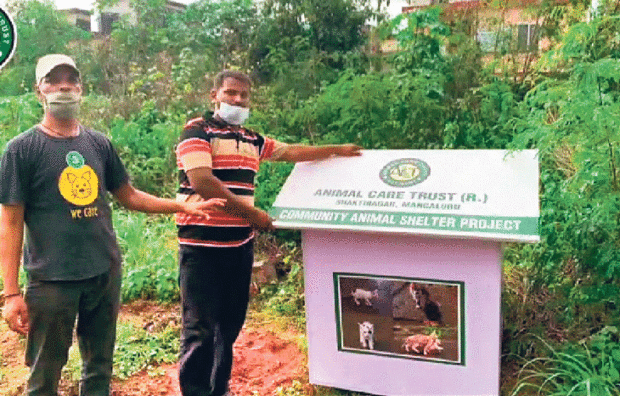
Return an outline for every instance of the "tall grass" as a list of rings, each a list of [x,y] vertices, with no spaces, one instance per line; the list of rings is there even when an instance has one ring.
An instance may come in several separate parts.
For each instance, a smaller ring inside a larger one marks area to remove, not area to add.
[[[173,220],[168,216],[158,216],[135,212],[129,212],[117,209],[114,213],[114,220],[117,237],[123,253],[124,269],[122,288],[122,301],[126,302],[138,299],[148,299],[163,302],[174,302],[179,300],[176,228]]]
[[[4,151],[4,147],[9,140],[20,133],[25,131],[40,121],[42,117],[43,113],[42,107],[33,93],[30,93],[13,97],[0,97],[0,152]]]
[[[556,396],[620,396],[620,346],[618,342],[618,330],[614,327],[606,327],[594,336],[577,344],[570,344],[561,347],[555,348],[541,338],[537,338],[549,352],[549,356],[540,357],[529,360],[524,364],[519,373],[519,380],[510,396],[527,395]]]

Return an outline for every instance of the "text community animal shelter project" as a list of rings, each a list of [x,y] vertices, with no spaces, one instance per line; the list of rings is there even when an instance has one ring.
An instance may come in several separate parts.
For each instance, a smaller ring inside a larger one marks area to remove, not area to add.
[[[538,160],[536,150],[513,152],[502,150],[370,150],[355,158],[333,158],[317,162],[297,164],[278,196],[271,211],[277,227],[301,229],[304,255],[310,383],[382,395],[499,395],[501,258],[503,241],[534,243],[538,241]]]

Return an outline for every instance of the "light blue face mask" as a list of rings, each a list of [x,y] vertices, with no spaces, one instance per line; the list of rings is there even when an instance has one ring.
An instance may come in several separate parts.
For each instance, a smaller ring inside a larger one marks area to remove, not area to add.
[[[229,124],[234,125],[241,125],[248,119],[249,115],[249,108],[242,107],[238,106],[230,105],[221,101],[219,109],[217,113],[221,119]]]
[[[57,93],[44,94],[45,99],[44,104],[45,112],[49,111],[56,118],[65,120],[72,119],[76,119],[79,115],[81,95],[73,92],[55,92]]]

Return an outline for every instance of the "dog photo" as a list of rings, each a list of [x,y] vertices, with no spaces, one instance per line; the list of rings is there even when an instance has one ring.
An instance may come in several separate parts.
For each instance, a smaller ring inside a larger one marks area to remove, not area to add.
[[[393,277],[362,274],[334,273],[334,279],[339,350],[357,353],[368,353],[393,357],[456,364],[464,364],[464,286],[463,282],[432,279]]]

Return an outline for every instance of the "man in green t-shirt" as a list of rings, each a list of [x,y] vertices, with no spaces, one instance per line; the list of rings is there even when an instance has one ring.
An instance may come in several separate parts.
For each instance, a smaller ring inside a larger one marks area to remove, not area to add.
[[[55,396],[62,368],[66,362],[75,326],[83,362],[80,395],[109,396],[112,370],[116,320],[120,303],[121,257],[112,224],[112,211],[105,194],[110,191],[125,208],[146,212],[172,213],[181,212],[206,217],[206,209],[224,205],[224,200],[216,199],[200,203],[179,203],[173,200],[158,198],[136,189],[130,183],[128,174],[109,140],[103,135],[79,124],[78,114],[82,91],[80,72],[71,57],[54,54],[41,57],[36,68],[36,93],[44,108],[43,121],[10,141],[0,160],[0,262],[4,283],[4,305],[3,316],[12,330],[27,335],[26,362],[31,368],[26,392],[30,396]],[[24,268],[29,277],[24,297],[17,282],[22,251]]]

